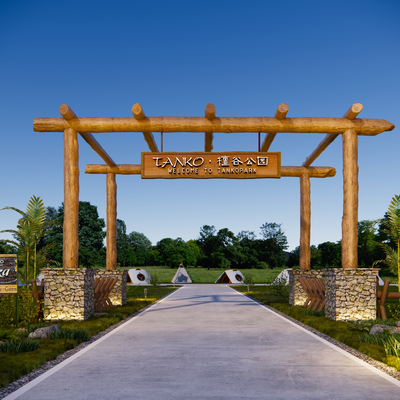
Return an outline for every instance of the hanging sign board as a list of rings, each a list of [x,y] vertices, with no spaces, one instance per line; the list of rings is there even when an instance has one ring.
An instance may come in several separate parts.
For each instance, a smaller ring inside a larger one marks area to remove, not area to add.
[[[276,178],[281,178],[281,156],[280,152],[267,153],[255,152],[235,152],[213,153],[197,152],[199,153],[166,153],[144,152],[141,155],[141,177],[145,179],[176,179],[180,178],[193,179],[216,179],[220,178],[235,179]]]
[[[17,255],[13,254],[1,255],[0,253],[0,293],[17,293]]]

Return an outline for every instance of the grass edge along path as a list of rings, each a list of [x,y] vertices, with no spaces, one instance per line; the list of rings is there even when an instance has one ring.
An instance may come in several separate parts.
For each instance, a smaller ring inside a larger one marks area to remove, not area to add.
[[[162,287],[164,288],[157,287],[157,289],[167,289],[167,293],[160,297],[152,301],[148,298],[149,303],[145,306],[136,311],[92,336],[87,340],[78,344],[74,347],[60,353],[54,358],[44,363],[12,381],[8,384],[0,388],[0,399],[2,399],[23,386],[62,362],[72,356],[119,327],[142,313],[154,305],[160,302],[180,287]],[[109,313],[113,314],[118,312],[118,307],[122,308],[126,306],[114,306]],[[73,323],[86,322],[84,321],[67,321]],[[57,324],[56,320],[51,324]],[[150,292],[148,296],[152,296]],[[150,289],[152,288],[148,287],[146,288]]]
[[[232,286],[230,287],[243,295],[254,301],[261,306],[266,308],[271,311],[308,331],[325,340],[335,346],[361,360],[374,367],[386,374],[399,381],[400,381],[400,372],[386,364],[371,357],[351,347],[340,341],[335,339],[328,335],[302,322],[280,310],[274,307],[281,305],[279,303],[271,305],[263,303],[245,292],[248,289],[244,287],[236,287]],[[300,307],[298,306],[289,306],[292,307]]]

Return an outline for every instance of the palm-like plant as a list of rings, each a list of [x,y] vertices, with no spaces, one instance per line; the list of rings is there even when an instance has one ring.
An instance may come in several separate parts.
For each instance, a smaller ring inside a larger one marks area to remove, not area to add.
[[[392,199],[389,205],[387,213],[387,220],[383,220],[381,221],[383,228],[384,226],[383,232],[387,234],[395,244],[395,247],[393,247],[388,243],[378,243],[382,248],[386,256],[385,260],[380,260],[374,263],[382,262],[390,267],[391,272],[398,275],[398,287],[400,292],[400,195],[395,195]]]
[[[50,248],[57,244],[48,244],[44,246],[38,251],[37,248],[38,243],[50,228],[60,224],[58,222],[47,219],[47,212],[43,202],[40,197],[32,196],[28,204],[26,212],[20,210],[14,207],[5,207],[1,210],[9,209],[14,210],[23,216],[18,220],[17,230],[6,230],[0,231],[0,233],[13,233],[15,240],[4,239],[3,241],[15,245],[19,250],[18,260],[26,266],[19,270],[20,279],[27,285],[32,276],[36,278],[43,266],[51,260],[47,260],[47,254]],[[33,271],[30,271],[29,265],[33,263]]]

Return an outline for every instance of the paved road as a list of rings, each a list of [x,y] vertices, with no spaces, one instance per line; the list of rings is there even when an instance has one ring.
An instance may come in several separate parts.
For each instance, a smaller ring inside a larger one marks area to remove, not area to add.
[[[7,399],[49,400],[62,399],[78,400],[125,399],[145,400],[192,399],[297,399],[400,399],[400,383],[349,355],[224,285],[193,285],[182,287],[164,300],[46,373],[11,395]]]

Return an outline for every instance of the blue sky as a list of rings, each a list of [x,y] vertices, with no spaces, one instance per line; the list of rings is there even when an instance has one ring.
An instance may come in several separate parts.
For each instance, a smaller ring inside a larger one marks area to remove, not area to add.
[[[1,175],[0,207],[11,206],[25,209],[31,195],[41,196],[47,206],[59,207],[63,200],[63,133],[34,133],[32,126],[34,117],[59,117],[59,105],[66,103],[81,117],[100,116],[106,117],[131,116],[132,104],[139,102],[148,116],[203,116],[206,103],[214,103],[217,116],[273,116],[278,105],[283,102],[288,103],[290,117],[341,117],[352,104],[358,102],[365,106],[359,117],[385,119],[400,127],[400,2],[396,1],[211,1],[194,2],[182,1],[34,1],[5,0],[0,3],[1,79],[0,101]],[[219,229],[227,227],[236,234],[243,229],[258,232],[264,222],[281,222],[291,249],[299,245],[299,178],[249,180],[143,180],[138,176],[117,176],[118,194],[118,217],[126,222],[128,232],[137,231],[144,233],[154,244],[163,237],[195,239],[202,224],[214,225]],[[393,194],[400,194],[398,173],[400,165],[398,129],[372,137],[359,137],[359,220],[382,218]],[[313,165],[336,167],[337,175],[333,178],[311,180],[312,217],[311,244],[340,240],[343,197],[342,188],[342,146],[340,136]],[[141,133],[102,133],[94,135],[116,163],[139,164],[141,152],[149,150]],[[84,141],[80,140],[80,199],[97,205],[101,218],[106,214],[105,175],[84,175],[84,165],[103,162]],[[283,134],[279,134],[269,150],[282,152],[282,165],[301,165],[325,135],[317,134]],[[222,134],[215,134],[214,151],[257,151],[257,134]],[[203,151],[204,135],[168,133],[164,135],[164,151]],[[0,211],[0,230],[15,228],[18,217],[13,211]],[[154,133],[156,140],[160,145],[160,133]]]

